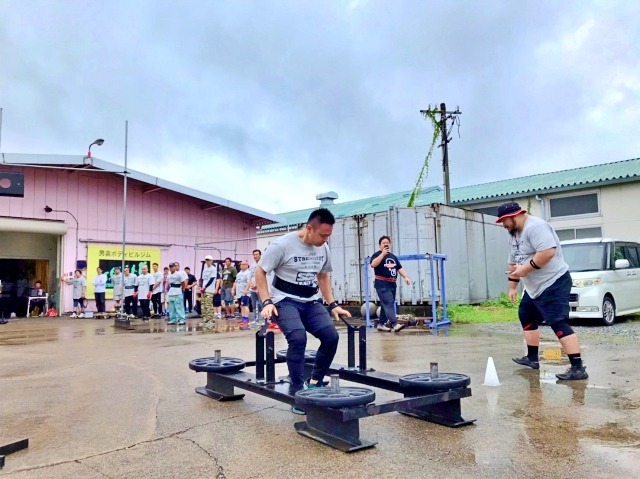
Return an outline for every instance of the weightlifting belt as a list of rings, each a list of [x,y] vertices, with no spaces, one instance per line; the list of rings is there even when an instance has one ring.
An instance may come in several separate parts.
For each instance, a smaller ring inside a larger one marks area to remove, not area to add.
[[[375,275],[375,279],[378,280],[383,281],[396,283],[396,279],[394,278],[389,278],[377,275]]]
[[[182,283],[170,283],[170,287],[175,288],[181,287]]]
[[[291,294],[300,297],[308,298],[313,296],[318,293],[318,287],[315,287],[300,285],[286,281],[275,275],[273,280],[272,285],[279,290],[285,293]]]

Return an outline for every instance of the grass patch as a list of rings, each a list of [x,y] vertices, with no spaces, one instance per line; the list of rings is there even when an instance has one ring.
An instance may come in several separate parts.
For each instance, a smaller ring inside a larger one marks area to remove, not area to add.
[[[518,303],[512,303],[506,294],[502,294],[498,299],[485,302],[479,305],[448,305],[447,308],[448,317],[452,322],[460,324],[481,323],[508,322],[514,322],[518,321]]]

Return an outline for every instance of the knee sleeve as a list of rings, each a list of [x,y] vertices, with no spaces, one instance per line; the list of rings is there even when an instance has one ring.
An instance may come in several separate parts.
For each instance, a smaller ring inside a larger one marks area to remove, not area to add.
[[[530,331],[537,330],[538,328],[536,321],[529,318],[526,319],[520,318],[521,326],[522,324],[522,329],[525,331]]]
[[[553,323],[550,325],[556,335],[560,339],[571,335],[575,333],[574,332],[570,325],[564,320]]]

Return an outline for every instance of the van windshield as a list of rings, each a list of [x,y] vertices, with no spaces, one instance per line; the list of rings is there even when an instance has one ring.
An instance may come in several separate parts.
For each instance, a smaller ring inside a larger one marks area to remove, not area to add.
[[[570,272],[600,271],[606,269],[606,244],[602,243],[583,243],[581,244],[570,244],[562,245],[562,252],[566,263],[568,264]]]

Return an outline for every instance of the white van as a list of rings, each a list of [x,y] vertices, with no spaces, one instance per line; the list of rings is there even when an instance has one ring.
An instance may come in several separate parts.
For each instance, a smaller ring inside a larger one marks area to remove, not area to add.
[[[561,241],[562,251],[573,281],[570,298],[570,318],[590,318],[599,319],[606,325],[613,325],[616,317],[640,311],[640,244],[628,241],[606,238],[591,238],[588,239]]]

